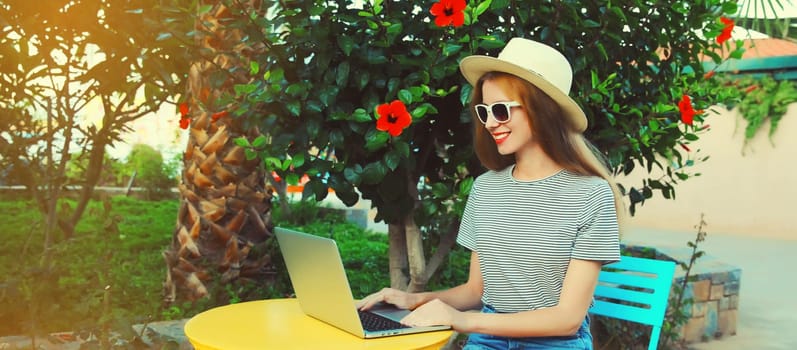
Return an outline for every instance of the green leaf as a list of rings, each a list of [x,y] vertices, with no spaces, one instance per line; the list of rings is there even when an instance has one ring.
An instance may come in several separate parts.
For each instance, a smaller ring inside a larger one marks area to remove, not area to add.
[[[386,144],[390,137],[388,133],[376,130],[377,129],[369,129],[365,136],[366,140],[365,149],[369,151],[374,151],[381,148]]]
[[[234,139],[234,143],[238,146],[243,147],[249,147],[251,146],[249,141],[247,138],[243,137],[238,137]]]
[[[259,136],[255,138],[256,139],[252,142],[252,146],[256,148],[259,148],[265,145],[266,141],[266,136],[264,135],[259,135]]]
[[[281,162],[278,158],[274,157],[266,157],[264,160],[264,165],[265,165],[267,169],[272,170],[277,169],[281,169]]]
[[[435,198],[442,199],[447,198],[451,195],[450,194],[448,187],[443,183],[434,183],[432,186],[432,193]]]
[[[474,178],[469,176],[460,182],[459,187],[459,196],[462,197],[469,195],[473,184]]]
[[[285,176],[285,181],[290,185],[294,185],[292,186],[298,185],[300,179],[299,175],[298,175],[294,173],[290,173]]]
[[[399,152],[394,149],[386,153],[384,159],[385,163],[390,170],[394,170],[397,168],[401,161],[401,156]]]
[[[388,26],[387,30],[387,34],[391,36],[395,36],[400,35],[403,29],[403,25],[400,23],[395,23]]]
[[[380,183],[387,173],[388,169],[383,163],[379,161],[367,164],[362,173],[362,182],[366,184],[375,184]]]
[[[305,156],[303,153],[299,153],[292,156],[292,158],[291,158],[293,166],[297,168],[302,166],[305,162]]]
[[[337,67],[335,83],[339,86],[345,86],[348,81],[350,70],[350,66],[348,61],[344,61]]]
[[[683,135],[684,138],[689,141],[697,141],[699,138],[699,136],[695,134],[689,133]]]
[[[337,39],[338,46],[339,46],[346,56],[350,56],[352,51],[353,50],[355,46],[355,42],[353,36],[344,35],[342,36],[338,36]]]
[[[249,84],[237,84],[234,86],[234,90],[236,94],[236,96],[240,96],[249,94],[257,90],[257,85],[251,83]]]
[[[590,19],[588,19],[583,22],[583,23],[586,28],[597,28],[601,26],[600,23]]]
[[[301,113],[301,105],[299,101],[290,101],[285,104],[285,108],[294,116],[299,116]]]
[[[393,140],[392,145],[393,149],[397,151],[399,155],[403,158],[409,158],[410,156],[410,148],[409,144],[403,141],[397,140]]]
[[[488,1],[483,1],[478,4],[474,12],[474,17],[477,17],[482,14],[487,10],[489,9],[490,5],[492,2],[492,0],[486,0]]]
[[[323,84],[319,93],[319,99],[321,103],[322,103],[324,107],[329,107],[336,99],[339,93],[340,89],[336,86],[329,85],[323,86]]]
[[[357,108],[352,115],[354,121],[359,122],[373,122],[374,120],[369,113],[367,113],[365,109],[361,108]]]
[[[297,97],[301,97],[304,93],[306,90],[303,84],[295,83],[290,85],[285,89],[285,93],[292,96]]]
[[[424,105],[419,106],[412,111],[411,113],[413,120],[419,120],[423,118],[426,114],[430,106],[426,104],[422,104]]]
[[[329,143],[334,147],[339,147],[343,145],[345,141],[345,139],[342,132],[338,129],[333,129],[335,130],[330,131],[328,135]]]
[[[286,158],[282,163],[280,166],[280,169],[284,171],[290,168],[290,167],[292,163],[292,159],[288,158]]]
[[[463,47],[462,45],[445,43],[443,47],[443,54],[446,56],[451,56],[459,52],[460,52]]]
[[[399,100],[400,100],[406,105],[410,105],[413,101],[413,96],[412,94],[409,90],[405,89],[401,89],[398,94]]]
[[[251,75],[255,75],[258,74],[260,67],[258,62],[253,60],[254,61],[250,61],[250,73]]]
[[[356,185],[360,184],[361,180],[361,174],[363,171],[362,167],[359,164],[355,164],[354,167],[348,167],[344,169],[344,178],[352,184]]]
[[[737,48],[732,52],[729,55],[730,58],[737,59],[742,59],[743,56],[746,50],[745,49],[741,44],[737,44]]]
[[[323,107],[319,101],[311,100],[306,102],[305,106],[308,111],[319,112],[323,111]],[[328,105],[328,103],[325,104]]]
[[[281,68],[277,68],[268,72],[270,72],[270,80],[267,81],[278,83],[276,82],[281,82],[284,78],[284,70]]]
[[[258,154],[252,149],[248,148],[244,150],[246,160],[252,160],[257,158]]]
[[[727,14],[728,15],[733,15],[737,13],[738,9],[738,5],[736,2],[730,1],[726,1],[728,2],[723,2],[722,7],[723,13]]]
[[[395,94],[401,82],[399,78],[394,77],[394,78],[389,79],[387,85],[388,90],[386,96],[391,96]]]
[[[370,80],[370,76],[368,72],[366,71],[362,71],[358,72],[358,77],[357,86],[359,90],[360,90],[364,89],[369,82]]]
[[[439,208],[439,207],[435,202],[431,201],[423,201],[422,204],[424,213],[427,215],[431,216],[438,212]]]

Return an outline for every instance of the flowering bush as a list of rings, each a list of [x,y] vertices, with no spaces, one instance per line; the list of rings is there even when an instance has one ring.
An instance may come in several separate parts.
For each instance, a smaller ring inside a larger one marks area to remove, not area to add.
[[[220,85],[234,83],[234,94],[213,99],[213,110],[229,110],[229,117],[265,133],[254,140],[239,140],[252,158],[259,155],[267,166],[292,183],[303,173],[309,176],[304,195],[321,201],[331,189],[348,206],[362,198],[371,200],[378,211],[376,221],[384,220],[390,227],[391,255],[419,248],[421,235],[440,246],[422,248],[443,255],[452,244],[459,216],[474,177],[484,171],[471,152],[472,123],[466,105],[471,88],[460,75],[457,62],[471,54],[496,54],[511,37],[522,36],[540,40],[558,48],[572,62],[575,74],[572,93],[589,117],[588,137],[605,153],[614,171],[625,174],[638,166],[664,168],[666,178],[645,180],[641,187],[627,189],[632,207],[658,190],[669,199],[678,180],[690,177],[684,170],[695,161],[682,154],[704,129],[701,111],[730,97],[725,88],[706,75],[700,61],[705,56],[719,64],[725,57],[716,50],[728,47],[729,24],[720,19],[737,11],[734,0],[671,1],[665,4],[628,1],[559,2],[548,4],[504,0],[366,1],[360,8],[346,1],[305,0],[245,3],[222,0],[229,11],[222,24],[246,32],[234,55],[250,61],[248,73],[236,67],[208,78]],[[398,259],[390,262],[397,281],[409,262],[410,277],[396,285],[421,289],[442,259],[435,255],[424,270],[425,260]],[[247,74],[249,81],[232,80]]]
[[[731,1],[676,2],[667,6],[599,2],[588,5],[514,6],[508,1],[443,0],[434,2],[369,1],[360,9],[342,2],[294,1],[290,7],[275,7],[274,19],[260,21],[252,40],[264,40],[270,49],[263,56],[251,58],[264,70],[251,73],[258,78],[231,101],[241,116],[256,108],[266,112],[250,120],[266,130],[280,129],[272,143],[262,149],[264,156],[290,159],[296,155],[305,160],[302,171],[314,175],[307,192],[323,198],[331,186],[348,205],[358,200],[357,190],[380,209],[378,219],[394,222],[403,220],[418,198],[409,191],[421,177],[435,188],[431,201],[423,200],[427,214],[436,213],[453,194],[466,195],[470,179],[481,171],[470,155],[470,126],[465,104],[471,88],[459,77],[457,61],[470,54],[495,54],[509,38],[520,34],[558,46],[573,63],[575,72],[573,93],[589,116],[588,136],[606,153],[616,172],[629,172],[638,165],[651,169],[654,164],[665,169],[672,179],[647,181],[638,189],[629,189],[632,205],[658,191],[671,198],[676,181],[688,177],[684,170],[691,162],[680,155],[675,146],[696,140],[703,121],[701,111],[728,98],[711,79],[704,80],[700,58],[708,54],[717,64],[726,58],[716,49],[727,46],[734,23],[725,17],[737,10]],[[391,118],[384,115],[388,101],[398,101],[409,110],[412,120],[393,113],[398,103],[390,102]],[[310,154],[313,149],[328,150],[337,157],[320,159]],[[266,14],[251,8],[239,8],[241,18]],[[371,114],[379,105],[382,112]],[[662,156],[672,161],[660,163]]]

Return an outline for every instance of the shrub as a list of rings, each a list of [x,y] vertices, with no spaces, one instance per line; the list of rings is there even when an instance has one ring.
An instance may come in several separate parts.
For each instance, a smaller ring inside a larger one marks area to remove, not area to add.
[[[161,153],[150,146],[143,144],[135,144],[127,158],[126,166],[129,172],[130,176],[135,176],[134,183],[143,188],[146,199],[160,199],[165,198],[171,195],[171,188],[177,184],[175,177],[164,162]]]

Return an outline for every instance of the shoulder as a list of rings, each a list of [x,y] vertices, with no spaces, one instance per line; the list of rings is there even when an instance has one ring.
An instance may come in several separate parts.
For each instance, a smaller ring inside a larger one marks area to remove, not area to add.
[[[503,182],[507,179],[507,172],[511,170],[511,166],[496,171],[494,170],[489,170],[476,177],[474,181],[474,187],[479,186],[489,186],[492,184],[499,184]]]
[[[609,183],[606,179],[597,176],[587,175],[581,175],[565,170],[563,176],[561,177],[562,181],[566,183],[573,188],[583,192],[607,191],[611,192],[611,187]]]

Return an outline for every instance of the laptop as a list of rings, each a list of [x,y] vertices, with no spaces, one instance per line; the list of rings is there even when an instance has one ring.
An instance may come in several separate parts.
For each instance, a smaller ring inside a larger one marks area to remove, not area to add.
[[[373,338],[450,329],[450,326],[411,327],[400,324],[398,321],[408,314],[409,310],[400,309],[390,304],[378,305],[367,311],[360,311],[356,307],[336,242],[332,239],[287,229],[276,227],[275,233],[288,270],[289,276],[302,311],[307,315],[362,338]]]

